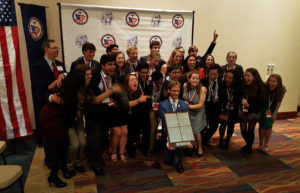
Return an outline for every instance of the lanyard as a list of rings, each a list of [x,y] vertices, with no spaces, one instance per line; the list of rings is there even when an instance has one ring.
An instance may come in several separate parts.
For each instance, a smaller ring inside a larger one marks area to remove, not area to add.
[[[139,87],[140,89],[142,94],[144,94],[144,92],[140,83],[139,81]]]
[[[230,102],[231,103],[233,99],[233,90],[231,88],[227,88],[227,92],[228,102]]]
[[[268,106],[269,110],[271,106],[274,98],[273,96],[271,101],[271,96],[269,92]]]
[[[162,86],[158,91],[155,92],[155,87],[153,90],[153,95],[154,97],[153,96],[154,102],[157,102],[159,98]]]
[[[109,90],[108,89],[108,85],[106,83],[106,81],[105,81],[103,72],[101,71],[100,73],[102,82],[104,86],[105,91]],[[110,83],[111,83],[111,82],[110,81]]]
[[[129,67],[131,72],[135,72],[133,65],[130,63],[129,62]]]
[[[229,88],[227,88],[227,100],[228,98],[227,102],[226,109],[229,110],[232,108],[233,108],[231,104],[232,104],[233,96],[233,89]]]
[[[191,103],[195,95],[196,91],[196,89],[194,89],[194,91],[191,97],[191,92],[192,90],[188,92],[189,96],[189,103]]]
[[[209,84],[209,88],[211,96],[214,97],[216,93],[216,89],[217,85],[216,84],[214,91],[212,88],[212,84],[215,82],[213,82]]]

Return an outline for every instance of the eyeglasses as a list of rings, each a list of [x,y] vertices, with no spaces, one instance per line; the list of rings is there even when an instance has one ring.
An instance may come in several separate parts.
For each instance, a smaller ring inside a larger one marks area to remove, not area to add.
[[[60,48],[58,47],[52,47],[54,48],[48,47],[50,49],[60,50]]]

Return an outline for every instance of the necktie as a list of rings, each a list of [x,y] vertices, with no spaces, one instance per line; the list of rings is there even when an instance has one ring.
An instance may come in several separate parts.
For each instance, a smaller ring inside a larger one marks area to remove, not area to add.
[[[58,73],[59,74],[55,63],[53,61],[52,66],[52,68],[55,79],[56,78],[58,77]]]
[[[177,111],[176,110],[176,101],[174,99],[172,103],[173,112]]]
[[[210,100],[213,101],[215,97],[215,91],[216,83],[215,80],[212,84],[212,86],[210,92]]]
[[[106,76],[105,81],[106,81],[107,89],[110,89],[111,77],[110,76]]]
[[[212,88],[214,92],[216,85],[216,81],[214,81],[213,84]]]

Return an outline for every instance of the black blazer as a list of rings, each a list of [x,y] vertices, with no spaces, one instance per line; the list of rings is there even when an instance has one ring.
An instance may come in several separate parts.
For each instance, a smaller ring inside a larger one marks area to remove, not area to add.
[[[205,103],[207,103],[208,96],[209,94],[208,95],[209,89],[209,77],[207,77],[201,80],[202,85],[206,87],[207,88],[207,92],[206,99]],[[217,101],[220,101],[220,95],[221,83],[221,79],[220,75],[217,79],[218,85],[218,96],[219,100]]]
[[[142,64],[142,63],[138,58],[137,60],[137,66],[133,67],[135,72],[137,72],[138,68],[138,66]],[[127,65],[131,73],[131,65],[128,59],[127,59],[126,63],[127,61]]]
[[[42,59],[38,61],[31,65],[30,66],[31,83],[32,91],[32,95],[34,104],[34,108],[36,121],[36,127],[38,128],[39,123],[38,120],[39,114],[45,103],[48,102],[49,95],[54,91],[50,91],[49,92],[48,87],[52,82],[56,80],[56,78],[55,78],[52,70],[44,57]],[[59,61],[55,59],[55,63],[58,68],[62,68],[64,70],[58,73],[62,73],[66,72],[65,65]]]
[[[227,104],[228,100],[227,89],[225,82],[223,81],[221,84],[221,86],[219,96],[219,100],[221,108],[221,112],[229,112],[229,113],[232,117],[234,122],[238,122],[238,113],[239,107],[241,103],[242,95],[242,91],[241,87],[237,87],[233,88],[233,97],[232,102],[233,106],[233,110],[230,110],[226,109]]]
[[[76,60],[73,62],[72,63],[70,68],[70,72],[75,69],[78,64],[85,64],[85,62],[83,57],[84,56],[80,57]],[[100,63],[95,60],[92,60],[91,63],[91,67],[92,71],[97,70],[95,69],[100,69]]]
[[[101,76],[101,71],[99,68],[95,70],[94,69],[93,73],[89,88],[92,90],[94,95],[97,96],[105,92],[104,89],[102,91],[99,87],[100,82],[102,81]],[[125,97],[126,94],[124,93],[120,93],[122,94],[113,94],[111,97],[113,100],[117,102],[120,107],[124,109],[128,109],[129,107],[128,98]],[[112,77],[112,84],[117,83],[118,83],[117,79],[113,76]],[[99,104],[99,106],[107,106],[107,104]],[[104,113],[105,113],[105,110],[101,112]]]
[[[235,70],[233,70],[235,74],[239,77],[240,80],[243,80],[244,75],[244,71],[242,66],[237,64],[236,63],[236,67]],[[225,75],[223,74],[227,72],[227,64],[222,66],[221,65],[220,72],[220,76],[224,77],[223,76]]]

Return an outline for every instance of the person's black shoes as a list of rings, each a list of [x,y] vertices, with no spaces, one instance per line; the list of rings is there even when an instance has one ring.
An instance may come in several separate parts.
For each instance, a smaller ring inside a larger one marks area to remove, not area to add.
[[[79,173],[85,173],[86,170],[85,169],[83,166],[77,166],[79,167],[75,167],[75,171]]]
[[[178,162],[176,165],[176,169],[178,173],[183,173],[184,171],[184,170],[183,166],[181,162]]]
[[[91,168],[94,172],[96,176],[103,176],[105,173],[103,167],[99,166],[93,166],[95,167],[91,167]]]
[[[56,176],[50,176],[49,175],[48,180],[50,187],[53,183],[56,187],[60,188],[64,188],[63,187],[67,186],[67,183],[66,183],[62,181]]]
[[[45,156],[44,162],[48,169],[52,169],[51,168],[52,165],[50,160],[46,157]]]
[[[76,175],[76,171],[74,170],[70,170],[66,169],[68,170],[63,171],[63,174],[64,178],[69,179],[75,176]]]
[[[243,146],[240,150],[240,151],[243,155],[245,158],[250,158],[252,155],[252,148],[248,148],[247,146]]]
[[[225,142],[223,146],[223,149],[228,150],[229,148],[229,143],[227,142]]]

